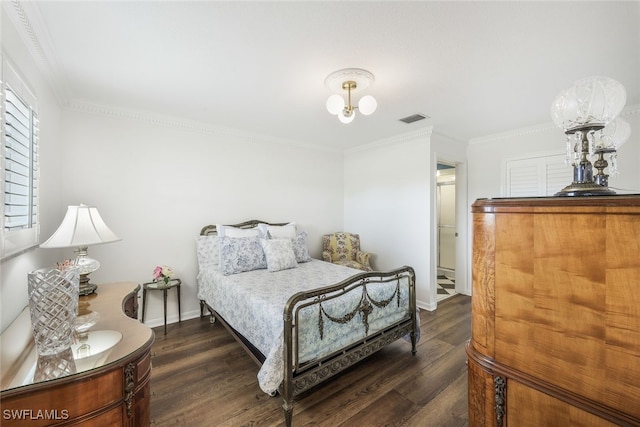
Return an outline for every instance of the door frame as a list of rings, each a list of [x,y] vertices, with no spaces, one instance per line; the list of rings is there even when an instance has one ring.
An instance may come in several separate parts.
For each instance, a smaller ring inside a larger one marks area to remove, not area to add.
[[[457,235],[456,242],[456,276],[455,285],[456,293],[471,295],[468,256],[468,250],[470,243],[468,229],[469,209],[467,205],[467,165],[466,158],[456,156],[452,153],[442,154],[435,152],[432,158],[431,201],[432,205],[431,214],[431,236],[437,236],[438,228],[436,199],[437,195],[437,163],[444,163],[456,166],[456,231]],[[431,287],[431,300],[433,309],[437,308],[437,259],[438,253],[437,238],[431,240],[431,274],[430,281],[433,285]]]

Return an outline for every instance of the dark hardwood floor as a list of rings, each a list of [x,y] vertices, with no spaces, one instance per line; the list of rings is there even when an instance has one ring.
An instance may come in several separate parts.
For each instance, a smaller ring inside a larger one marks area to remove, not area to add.
[[[465,345],[470,336],[470,296],[456,295],[440,303],[436,312],[421,310],[421,336],[415,357],[411,355],[409,343],[399,340],[334,378],[298,398],[294,405],[293,426],[431,426],[440,427],[468,425]],[[212,324],[207,317],[169,325],[165,337],[162,327],[155,328],[156,341],[152,349],[151,418],[153,426],[281,426],[283,422],[280,396],[270,397],[260,390],[256,377],[258,367],[220,324]]]

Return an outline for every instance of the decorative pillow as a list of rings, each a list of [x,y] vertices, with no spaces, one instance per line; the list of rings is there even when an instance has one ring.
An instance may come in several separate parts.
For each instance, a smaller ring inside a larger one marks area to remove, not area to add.
[[[231,226],[217,224],[216,229],[218,237],[225,237],[239,238],[244,237],[259,236],[259,229],[255,228],[244,229]]]
[[[199,270],[203,270],[210,267],[218,269],[219,261],[219,247],[218,236],[214,235],[200,235],[195,237],[197,248],[197,255]]]
[[[260,239],[256,236],[236,238],[225,236],[219,238],[219,249],[220,253],[219,270],[225,275],[229,275],[252,270],[267,268],[267,265],[264,252],[260,243]]]
[[[290,239],[275,239],[269,240],[265,239],[261,239],[260,242],[266,258],[267,266],[269,272],[276,272],[282,270],[289,269],[297,267],[296,257],[293,250],[293,246]]]
[[[268,234],[273,238],[292,238],[296,237],[296,226],[294,222],[292,222],[282,226],[269,225],[261,223],[257,225],[261,237],[266,238]]]
[[[291,240],[296,259],[296,261],[300,263],[307,262],[312,260],[308,252],[307,239],[307,233],[303,231]]]

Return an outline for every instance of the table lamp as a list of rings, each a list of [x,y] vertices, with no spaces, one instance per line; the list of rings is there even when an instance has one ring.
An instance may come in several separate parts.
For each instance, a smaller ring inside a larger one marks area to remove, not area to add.
[[[76,255],[74,262],[79,268],[80,279],[79,284],[79,295],[89,295],[97,290],[97,285],[89,283],[89,274],[100,267],[100,263],[96,260],[88,257],[88,246],[113,242],[122,240],[112,232],[102,219],[96,207],[82,204],[78,206],[69,206],[62,222],[58,228],[49,239],[39,246],[43,248],[55,248],[78,247],[75,251]]]

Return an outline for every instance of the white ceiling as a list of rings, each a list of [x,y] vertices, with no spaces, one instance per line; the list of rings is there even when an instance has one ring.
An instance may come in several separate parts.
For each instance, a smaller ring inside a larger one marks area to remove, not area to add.
[[[62,105],[95,104],[186,119],[290,141],[343,149],[433,126],[433,131],[462,141],[519,128],[548,123],[550,104],[558,92],[582,77],[602,74],[619,80],[627,89],[629,106],[640,103],[640,1],[613,2],[413,2],[395,1],[373,2],[347,1],[318,2],[118,1],[41,1],[4,4],[15,23],[21,9],[25,14],[17,24],[39,53]],[[367,92],[378,99],[378,109],[371,117],[357,116],[352,124],[344,125],[325,110],[325,99],[331,94],[323,81],[329,73],[348,66],[370,70],[377,80]],[[431,119],[407,125],[398,119],[416,113],[427,114]]]

